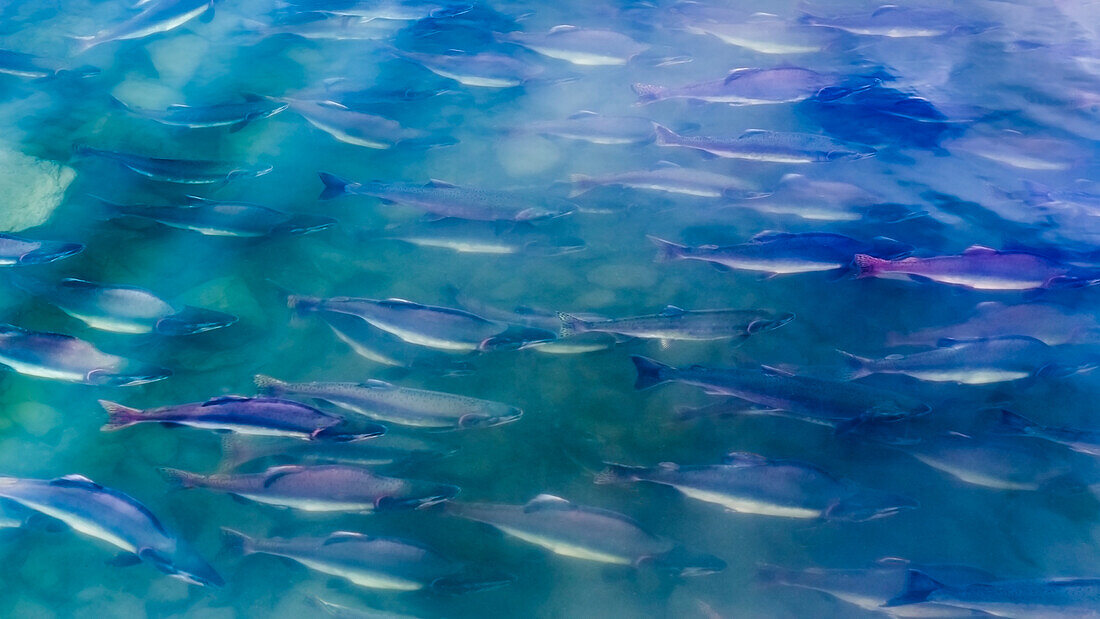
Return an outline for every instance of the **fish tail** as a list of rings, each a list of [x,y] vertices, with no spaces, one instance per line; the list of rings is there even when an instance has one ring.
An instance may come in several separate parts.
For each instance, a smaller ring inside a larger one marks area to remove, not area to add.
[[[671,379],[666,376],[667,371],[673,369],[671,366],[637,355],[631,357],[637,371],[637,378],[634,386],[636,390],[644,390],[669,381]]]
[[[572,336],[578,333],[582,333],[586,331],[586,323],[582,320],[576,317],[566,313],[558,312],[557,316],[561,322],[560,337],[564,338]]]
[[[795,319],[796,315],[790,312],[786,312],[773,319],[767,320],[756,320],[749,324],[746,331],[749,335],[775,330],[787,324]]]
[[[103,152],[82,142],[75,142],[72,146],[72,154],[77,157],[84,156],[93,156]]]
[[[55,261],[82,252],[85,246],[79,243],[61,242],[42,242],[39,247],[20,256],[18,260],[21,265],[47,264]]]
[[[756,574],[756,580],[758,583],[765,584],[785,585],[789,583],[794,572],[788,569],[773,565],[766,564],[759,567]]]
[[[313,297],[297,295],[287,295],[287,305],[289,309],[293,309],[300,315],[319,310],[323,301],[320,297]]]
[[[260,392],[267,394],[271,394],[283,392],[288,383],[263,374],[258,374],[254,376],[254,384]]]
[[[515,577],[509,574],[499,573],[495,574],[477,575],[460,574],[438,578],[430,583],[429,588],[436,593],[450,595],[458,595],[497,588],[510,585],[515,581]]]
[[[931,593],[943,587],[943,585],[922,572],[915,570],[908,570],[905,587],[902,593],[886,602],[882,607],[892,607],[919,603],[925,601]]]
[[[327,200],[348,194],[348,187],[357,184],[328,173],[320,172],[319,176],[324,185],[324,187],[318,199]]]
[[[254,540],[248,536],[238,531],[225,527],[221,527],[223,550],[236,552],[246,555],[255,553]]]
[[[597,473],[594,479],[594,483],[598,485],[630,483],[638,479],[637,474],[646,468],[612,463],[606,463],[606,468],[602,471]]]
[[[669,90],[664,87],[652,84],[636,83],[631,86],[638,98],[638,103],[648,103],[662,99]]]
[[[181,470],[165,467],[161,467],[159,471],[174,489],[191,489],[196,487],[197,483],[201,476],[197,474]]]
[[[232,434],[226,434],[222,439],[221,443],[222,451],[222,458],[217,470],[220,473],[233,470],[245,463],[249,462],[258,458],[262,453],[259,454],[249,446],[248,442]]]
[[[872,372],[869,366],[872,362],[870,359],[858,356],[841,350],[836,350],[844,359],[845,363],[845,367],[840,370],[838,378],[842,380],[854,380],[871,374]]]
[[[1002,432],[1015,435],[1028,435],[1035,429],[1036,425],[1033,421],[1021,415],[1002,409],[999,421],[999,428]]]
[[[110,96],[111,105],[116,108],[127,112],[132,111],[131,106],[126,103],[113,95]]]
[[[117,403],[100,399],[99,403],[108,414],[108,421],[100,429],[104,431],[113,431],[130,426],[145,420],[144,410],[128,407]]]
[[[574,174],[570,176],[570,182],[572,183],[573,187],[568,196],[568,198],[573,198],[588,192],[596,186],[591,176],[580,174]]]
[[[855,270],[855,278],[875,277],[882,270],[882,266],[890,261],[863,254],[856,254],[853,260],[853,266]]]
[[[74,56],[82,54],[103,42],[94,35],[68,35],[67,37],[72,43],[72,52]]]
[[[655,258],[655,262],[665,262],[680,259],[685,255],[686,246],[671,242],[652,235],[646,236],[657,246],[658,252]]]
[[[657,123],[654,123],[654,129],[656,136],[656,145],[676,145],[680,136],[666,127]]]

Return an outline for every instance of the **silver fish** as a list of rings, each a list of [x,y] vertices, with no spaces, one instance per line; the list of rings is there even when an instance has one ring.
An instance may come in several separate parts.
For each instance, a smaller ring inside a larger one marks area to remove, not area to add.
[[[774,14],[758,12],[747,16],[743,12],[722,6],[693,1],[677,2],[671,9],[674,22],[689,33],[712,36],[725,43],[764,54],[775,55],[808,54],[822,51],[832,43],[835,37],[826,30],[793,23]]]
[[[230,127],[230,133],[239,131],[253,122],[273,116],[287,109],[290,104],[257,95],[245,94],[242,102],[195,106],[180,104],[171,104],[164,110],[146,109],[132,106],[112,97],[113,101],[124,110],[133,114],[165,125],[191,128]]]
[[[269,461],[276,464],[336,464],[352,466],[377,466],[431,460],[453,454],[457,450],[446,448],[417,438],[388,433],[368,441],[307,443],[274,437],[259,437],[236,434],[225,435],[222,442],[222,470],[236,469],[258,461]]]
[[[979,611],[997,616],[1041,619],[1047,617],[1072,618],[1100,618],[1100,578],[1074,578],[1001,581],[963,585],[948,585],[934,579],[921,571],[910,570],[904,591],[883,606],[888,609],[932,603]]]
[[[1024,135],[1017,131],[1005,131],[991,136],[981,135],[965,136],[947,142],[943,145],[950,150],[970,154],[1018,169],[1042,171],[1058,171],[1067,170],[1088,161],[1088,152],[1070,142],[1057,139]]]
[[[1068,427],[1048,426],[1041,425],[1022,416],[1006,410],[1001,410],[999,430],[1003,433],[1015,436],[1024,436],[1037,438],[1064,446],[1076,452],[1094,456],[1100,456],[1100,430],[1091,430]]]
[[[438,221],[424,222],[387,229],[377,234],[367,233],[365,237],[400,241],[420,247],[442,249],[462,254],[555,256],[584,250],[586,246],[583,239],[542,232],[533,225],[517,223],[513,225],[502,226],[499,222],[488,222],[448,218]]]
[[[877,152],[873,147],[838,140],[824,135],[751,129],[734,138],[682,136],[660,125],[656,125],[656,143],[661,146],[683,147],[702,151],[720,157],[779,163],[795,163],[800,164],[856,160],[874,156]]]
[[[509,88],[521,85],[540,74],[543,68],[528,63],[511,56],[489,52],[476,53],[434,54],[411,52],[396,50],[396,54],[403,58],[420,64],[433,73],[468,86],[487,88]]]
[[[115,161],[139,175],[158,181],[182,184],[207,184],[224,183],[241,178],[253,178],[269,173],[273,168],[269,165],[252,165],[223,161],[174,159],[150,157],[142,155],[99,149],[78,143],[73,148],[74,154],[81,156],[92,156]]]
[[[586,320],[563,313],[558,314],[562,322],[561,337],[565,338],[577,333],[602,332],[646,339],[701,341],[728,339],[744,340],[753,334],[775,330],[785,325],[796,317],[793,313],[779,313],[763,310],[716,309],[712,310],[687,310],[671,305],[658,314],[654,315],[598,320]]]
[[[683,99],[733,105],[750,105],[792,103],[818,96],[832,100],[857,92],[859,88],[846,89],[838,87],[838,77],[799,67],[741,68],[732,70],[725,78],[675,87],[636,83],[632,86],[639,99],[639,104],[674,99]]]
[[[611,116],[585,110],[571,115],[564,120],[539,121],[527,123],[514,130],[587,142],[600,145],[616,145],[641,144],[653,141],[655,135],[652,121],[646,118],[635,116]]]
[[[130,565],[145,561],[167,574],[193,584],[220,587],[225,583],[211,566],[182,540],[168,531],[145,506],[121,492],[100,485],[81,475],[69,475],[51,480],[24,479],[0,476],[0,496],[63,522],[76,531],[118,547],[124,553],[114,562],[119,565]]]
[[[1095,342],[1100,340],[1100,323],[1094,315],[1087,313],[1076,313],[1053,303],[1033,302],[1017,305],[1008,305],[998,302],[990,301],[978,304],[972,317],[961,323],[940,327],[932,327],[908,333],[890,333],[887,340],[888,346],[919,345],[932,345],[944,339],[964,340],[969,339],[992,338],[1014,335],[1036,338],[1050,346]]]
[[[261,392],[281,396],[314,398],[379,421],[414,427],[432,429],[457,429],[490,427],[516,421],[523,415],[522,410],[505,404],[442,392],[402,387],[373,378],[361,383],[318,382],[304,383],[289,383],[258,374],[254,381]]]
[[[76,383],[105,386],[133,386],[165,379],[172,374],[171,370],[154,366],[102,352],[89,343],[71,336],[56,333],[31,331],[10,325],[0,325],[0,366],[24,375]]]
[[[802,21],[811,25],[831,28],[859,35],[881,36],[891,38],[923,38],[965,33],[977,33],[992,27],[992,24],[967,20],[964,16],[952,11],[934,8],[927,8],[916,6],[903,6],[886,4],[879,7],[869,14],[861,13],[833,16],[823,16],[805,15]]]
[[[546,34],[536,33],[513,32],[501,36],[502,40],[516,43],[545,56],[566,61],[579,66],[603,66],[624,65],[636,56],[646,50],[648,46],[637,42],[625,35],[610,30],[581,28],[570,25],[561,25],[551,28]]]
[[[813,179],[800,174],[787,174],[782,177],[776,189],[771,193],[760,196],[750,196],[736,205],[766,214],[794,216],[813,221],[838,222],[865,220],[887,223],[894,223],[926,215],[926,211],[920,211],[894,204],[884,204],[880,197],[853,184],[842,182]],[[731,198],[741,197],[732,192],[725,195]]]
[[[576,174],[569,176],[574,188],[568,197],[574,197],[601,186],[620,186],[630,188],[709,198],[720,198],[751,197],[758,194],[755,187],[747,181],[737,177],[691,168],[686,168],[667,162],[661,162],[654,169],[632,171],[602,176],[590,176],[582,174]]]
[[[91,77],[100,74],[100,69],[86,65],[78,67],[71,67],[65,63],[60,61],[15,51],[0,49],[0,74],[36,79],[45,79],[66,76],[72,76],[80,78]]]
[[[259,205],[241,202],[226,202],[207,199],[196,196],[186,196],[182,205],[123,205],[92,196],[106,212],[108,218],[132,217],[154,221],[168,227],[195,232],[207,236],[255,238],[277,236],[297,236],[324,230],[336,225],[336,220],[323,215],[287,213]]]
[[[1034,491],[1059,488],[1078,488],[1084,482],[1076,476],[1071,462],[1063,455],[1036,443],[1011,437],[977,437],[952,431],[904,448],[910,455],[925,464],[968,484],[992,489],[1008,491]]]
[[[0,233],[0,266],[18,266],[46,264],[80,253],[84,248],[83,244],[57,241],[34,240],[7,234]]]
[[[172,30],[204,14],[212,14],[214,7],[214,0],[154,0],[148,3],[141,12],[117,25],[103,30],[94,35],[77,37],[76,53],[80,54],[96,46],[109,42],[138,39]]]
[[[426,138],[428,134],[422,131],[403,127],[397,122],[383,117],[352,110],[337,102],[325,100],[312,100],[287,98],[291,109],[303,117],[313,126],[327,133],[341,142],[373,149],[388,149],[404,142],[410,142]]]

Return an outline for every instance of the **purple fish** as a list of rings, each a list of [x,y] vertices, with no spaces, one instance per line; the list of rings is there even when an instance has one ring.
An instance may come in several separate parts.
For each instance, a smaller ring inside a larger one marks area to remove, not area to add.
[[[1001,251],[975,244],[960,255],[949,255],[924,258],[911,257],[899,260],[889,260],[861,254],[854,257],[858,278],[875,277],[908,276],[915,279],[927,280],[981,290],[1028,290],[1044,288],[1089,286],[1100,282],[1100,274],[1087,273],[1031,253],[1010,251]]]
[[[49,263],[78,253],[84,249],[83,244],[53,241],[41,241],[28,239],[7,234],[0,234],[0,266],[19,266]]]

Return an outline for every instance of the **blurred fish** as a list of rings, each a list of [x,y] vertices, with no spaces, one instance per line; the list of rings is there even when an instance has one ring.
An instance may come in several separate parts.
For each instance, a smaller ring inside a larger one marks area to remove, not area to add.
[[[796,417],[812,423],[834,426],[838,432],[848,432],[864,424],[895,421],[928,414],[930,407],[919,400],[905,395],[857,384],[786,374],[765,366],[758,369],[733,369],[711,368],[697,365],[686,368],[676,368],[639,356],[631,356],[638,373],[634,388],[642,390],[667,382],[678,382],[703,388],[709,394],[733,396],[764,407],[786,411]]]
[[[794,67],[778,67],[774,68],[740,68],[732,70],[724,79],[701,82],[679,87],[670,87],[637,83],[632,86],[639,99],[639,103],[648,103],[672,99],[683,99],[733,105],[749,105],[791,103],[815,97],[834,100],[871,87],[876,82],[866,79],[863,84],[841,87],[839,76],[823,74],[809,69]]]
[[[227,474],[204,475],[166,468],[161,471],[170,482],[184,489],[201,488],[227,493],[259,503],[309,512],[335,512],[366,513],[422,509],[453,498],[460,491],[456,486],[432,482],[402,479],[377,475],[366,469],[342,465],[289,465],[273,467],[256,474]]]
[[[170,31],[204,14],[212,16],[214,9],[214,0],[153,0],[146,3],[144,9],[136,15],[116,25],[100,31],[94,35],[74,37],[77,41],[76,55],[102,44],[117,41],[139,39],[156,34]]]
[[[338,382],[289,383],[258,374],[254,379],[260,391],[270,395],[317,399],[368,417],[374,420],[412,427],[442,430],[491,427],[516,421],[523,415],[519,408],[496,402],[442,392],[402,387],[372,378],[362,383]]]
[[[384,203],[397,203],[420,209],[439,218],[455,218],[482,221],[528,221],[558,217],[572,212],[575,208],[572,204],[558,200],[534,200],[514,192],[463,187],[437,180],[421,185],[413,183],[386,183],[375,181],[364,183],[350,181],[322,172],[320,177],[325,186],[320,196],[322,200],[348,195],[358,195],[376,197]]]
[[[258,23],[241,32],[241,36],[250,38],[256,35],[262,38],[284,35],[299,37],[309,40],[330,41],[374,41],[391,39],[404,25],[401,21],[379,19],[374,20],[353,16],[340,15],[317,11],[308,11],[282,17],[269,24]]]
[[[297,11],[318,12],[358,17],[367,20],[415,21],[431,17],[452,17],[470,10],[472,5],[460,2],[438,2],[425,0],[284,0],[284,4]]]
[[[659,162],[657,166],[649,170],[639,170],[601,176],[590,176],[582,174],[576,174],[569,176],[573,187],[570,197],[575,197],[600,186],[620,186],[630,188],[709,198],[728,197],[753,197],[757,195],[752,184],[741,178],[690,168],[685,168],[669,162]]]
[[[683,147],[702,151],[711,155],[720,157],[779,163],[794,163],[798,164],[856,160],[874,156],[877,150],[869,146],[840,141],[827,136],[803,133],[779,132],[754,129],[746,131],[736,138],[701,137],[680,135],[660,125],[656,125],[656,143],[661,146]]]
[[[24,479],[12,477],[0,477],[0,496],[63,522],[79,532],[117,546],[123,552],[112,562],[116,565],[134,565],[140,562],[149,563],[166,574],[196,585],[220,587],[225,583],[211,566],[181,539],[169,532],[145,506],[121,492],[100,485],[81,475],[68,475],[50,480]]]
[[[72,68],[64,62],[15,51],[0,49],[0,74],[36,79],[44,79],[57,77],[70,76],[81,78],[93,77],[100,73],[100,69],[86,65]]]
[[[468,352],[505,347],[519,347],[530,342],[554,339],[556,334],[540,329],[510,325],[486,319],[462,310],[420,304],[400,299],[379,300],[349,297],[320,298],[292,296],[287,300],[290,307],[303,312],[336,312],[358,317],[375,327],[392,334],[411,344],[447,351]]]
[[[1076,452],[1094,456],[1100,456],[1100,430],[1088,430],[1069,427],[1045,426],[1036,423],[1022,416],[1007,410],[1002,410],[998,430],[1008,435],[1034,437],[1064,446]]]
[[[889,609],[910,605],[924,605],[929,602],[978,611],[1004,617],[1082,617],[1100,617],[1100,578],[1070,578],[1004,581],[961,585],[947,585],[934,579],[920,571],[910,569],[904,591],[883,606]]]
[[[463,518],[487,524],[521,540],[544,548],[562,556],[603,563],[636,567],[651,566],[657,570],[679,576],[705,575],[724,571],[726,563],[711,555],[686,552],[671,541],[650,534],[627,516],[607,510],[577,505],[557,496],[542,494],[523,505],[472,503],[449,503],[445,511]]]
[[[923,381],[936,382],[953,382],[972,385],[980,385],[1019,380],[1043,376],[1065,376],[1094,368],[1100,360],[1098,356],[1073,354],[1064,347],[1051,347],[1036,339],[1024,336],[1005,336],[995,338],[964,340],[940,340],[935,349],[904,355],[893,354],[881,359],[865,358],[841,351],[848,365],[842,377],[851,380],[874,374],[903,374]]]
[[[1077,490],[1083,487],[1085,481],[1077,477],[1070,460],[1037,444],[1010,437],[986,436],[978,437],[951,431],[902,449],[924,464],[971,485],[1005,491],[1035,491],[1049,489]]]
[[[539,121],[526,123],[514,129],[519,132],[531,133],[587,142],[600,145],[612,145],[641,144],[653,141],[655,135],[652,121],[646,118],[635,116],[611,116],[585,110],[571,115],[564,120]]]
[[[84,245],[78,243],[34,240],[7,234],[0,233],[0,266],[18,266],[46,264],[77,254],[84,249]]]
[[[538,33],[513,32],[500,35],[500,39],[518,44],[545,56],[566,61],[579,66],[601,66],[624,65],[637,55],[648,49],[648,45],[640,44],[624,34],[610,30],[581,28],[573,25],[561,25],[551,28],[546,34]]]
[[[336,224],[336,220],[322,215],[304,214],[290,214],[263,206],[240,202],[224,202],[193,196],[185,196],[183,205],[122,205],[93,196],[106,210],[109,217],[133,217],[150,220],[172,228],[194,231],[204,235],[253,238],[290,235],[297,236],[330,228]]]
[[[171,104],[164,111],[134,107],[112,96],[113,101],[123,109],[138,116],[152,120],[165,125],[192,128],[204,128],[229,126],[231,133],[239,131],[253,122],[273,116],[287,109],[289,104],[253,94],[244,94],[242,102],[226,103],[198,106],[179,104]]]
[[[894,223],[926,215],[927,211],[919,211],[900,205],[883,203],[880,197],[853,184],[842,182],[813,179],[800,174],[785,174],[776,189],[771,193],[758,196],[740,196],[735,192],[726,192],[725,198],[750,198],[738,202],[737,206],[751,209],[764,214],[796,216],[806,220],[832,222],[863,221]]]
[[[82,144],[77,144],[73,148],[74,155],[83,156],[92,156],[115,161],[138,174],[154,180],[182,184],[205,184],[224,183],[241,178],[253,178],[269,173],[273,168],[269,165],[252,165],[221,161],[172,159],[149,157],[141,155],[98,149]]]
[[[197,307],[173,305],[144,289],[131,286],[107,285],[74,278],[65,278],[55,284],[29,278],[18,278],[13,281],[17,286],[30,293],[42,297],[66,313],[93,328],[120,333],[156,333],[164,335],[189,335],[229,326],[238,321],[234,315]]]
[[[947,149],[978,156],[1001,164],[1020,169],[1042,171],[1054,171],[1067,170],[1088,161],[1088,153],[1071,142],[1050,138],[1030,136],[1014,130],[1007,130],[994,135],[978,135],[964,136],[944,144]]]
[[[543,69],[511,56],[489,52],[476,53],[432,54],[394,50],[398,56],[421,65],[433,73],[468,86],[488,88],[508,88],[521,85],[541,73]]]
[[[341,142],[373,149],[388,149],[401,144],[419,144],[428,145],[433,142],[428,133],[420,130],[403,127],[397,122],[383,117],[352,110],[337,102],[326,100],[311,100],[287,98],[291,109],[303,117],[313,126],[327,133]],[[454,140],[439,138],[434,140],[435,145],[454,143]]]
[[[979,290],[1030,290],[1034,289],[1090,286],[1100,282],[1100,274],[1084,271],[1060,264],[1033,253],[1012,251],[1002,251],[976,245],[967,249],[960,255],[935,256],[927,258],[912,257],[892,260],[860,254],[853,257],[858,278],[908,276],[912,279],[956,285]]]
[[[848,273],[853,259],[861,255],[877,255],[887,257],[899,257],[911,253],[912,247],[885,237],[876,237],[868,243],[842,235],[827,233],[789,233],[763,232],[755,236],[747,243],[722,247],[714,245],[690,247],[677,244],[652,236],[648,238],[658,246],[657,261],[696,260],[711,263],[718,268],[757,271],[773,275],[823,271]]]
[[[1024,181],[1025,191],[1022,197],[1027,204],[1044,208],[1069,211],[1090,216],[1100,216],[1100,186],[1091,182],[1079,182],[1067,187],[1056,189],[1031,181]]]
[[[907,333],[890,333],[887,340],[888,346],[921,345],[932,345],[941,340],[961,340],[993,338],[1015,335],[1034,338],[1052,346],[1100,341],[1100,322],[1093,314],[1073,312],[1069,309],[1052,303],[1034,302],[1016,305],[1009,305],[991,301],[978,304],[972,317],[961,323],[939,327],[933,327]]]
[[[769,459],[756,454],[735,452],[727,455],[721,464],[688,466],[666,463],[650,468],[612,464],[596,477],[595,484],[646,482],[670,486],[689,497],[724,507],[727,511],[786,518],[862,522],[890,516],[919,506],[916,501],[905,496],[864,488],[850,482],[836,478],[816,466],[794,461]]]
[[[823,51],[836,38],[825,30],[795,23],[774,14],[759,12],[746,16],[743,11],[702,2],[686,1],[674,4],[671,8],[672,22],[689,33],[712,36],[727,44],[770,55],[807,54]]]
[[[463,254],[554,256],[585,250],[586,245],[583,239],[541,232],[535,226],[520,222],[487,222],[472,220],[444,219],[438,221],[418,223],[384,230],[375,238],[401,241],[420,247],[444,249]]]
[[[755,334],[775,330],[795,319],[794,313],[780,313],[755,309],[746,310],[734,309],[688,310],[669,305],[660,314],[643,316],[598,320],[586,320],[564,313],[558,314],[561,321],[561,337],[565,338],[575,334],[589,332],[602,332],[646,339],[704,341],[731,339],[742,341]]]
[[[236,434],[229,434],[224,437],[222,443],[223,458],[221,470],[235,469],[259,461],[271,461],[278,464],[336,464],[352,466],[373,466],[397,464],[439,458],[452,454],[456,451],[420,439],[388,433],[368,441],[344,442],[312,442],[288,441],[282,438],[259,437]]]
[[[170,427],[181,426],[259,436],[281,436],[312,440],[355,441],[382,435],[386,428],[376,424],[348,424],[345,419],[297,402],[278,398],[230,396],[216,397],[204,402],[167,406],[142,410],[103,400],[99,402],[108,414],[108,421],[101,429],[105,431],[113,431],[143,423],[159,423]]]
[[[313,602],[328,615],[342,619],[415,619],[415,616],[372,609],[366,609],[360,610],[330,602],[319,598],[313,598]]]
[[[854,13],[845,15],[829,16],[806,15],[801,19],[804,23],[841,30],[852,34],[878,36],[893,38],[935,37],[953,34],[974,34],[993,28],[995,24],[970,20],[956,12],[948,10],[915,6],[882,5],[870,13]]]
[[[339,531],[322,538],[302,537],[288,539],[280,538],[263,539],[251,538],[233,530],[223,528],[228,546],[237,548],[244,554],[266,554],[288,558],[319,572],[344,579],[360,587],[396,591],[428,590],[435,593],[454,594],[490,589],[511,584],[514,578],[501,574],[481,578],[465,569],[462,565],[444,557],[424,545],[402,539],[370,536],[359,533]]]
[[[24,375],[76,383],[105,386],[133,386],[165,379],[173,373],[169,370],[102,352],[89,343],[71,336],[56,333],[31,331],[10,325],[0,324],[0,366]]]

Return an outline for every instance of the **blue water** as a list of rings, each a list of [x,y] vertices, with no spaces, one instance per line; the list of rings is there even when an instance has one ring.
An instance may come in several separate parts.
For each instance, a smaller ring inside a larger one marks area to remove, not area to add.
[[[944,3],[967,22],[996,23],[985,31],[899,39],[832,30],[826,47],[809,54],[767,55],[684,30],[664,3],[479,1],[466,13],[389,24],[376,40],[323,40],[261,34],[280,8],[264,0],[219,0],[213,17],[141,38],[108,42],[77,56],[70,36],[95,33],[135,14],[124,1],[12,0],[0,4],[0,47],[101,69],[96,77],[0,78],[1,228],[28,238],[70,240],[87,245],[75,258],[19,269],[44,280],[71,277],[147,288],[172,301],[230,312],[241,320],[229,328],[178,338],[105,334],[0,281],[0,320],[29,329],[76,335],[106,351],[170,367],[170,379],[131,388],[92,387],[5,373],[0,380],[0,474],[46,479],[76,472],[137,498],[212,562],[228,583],[222,590],[189,586],[146,566],[105,566],[118,549],[77,533],[28,528],[0,532],[0,612],[11,617],[294,617],[317,612],[311,598],[425,617],[856,617],[871,613],[815,592],[758,584],[758,566],[855,568],[889,555],[926,563],[961,563],[1019,579],[1097,575],[1100,508],[1089,493],[1002,491],[964,483],[891,448],[793,420],[765,417],[677,421],[674,409],[715,401],[697,389],[678,385],[637,393],[629,355],[642,354],[675,365],[769,365],[798,370],[839,364],[836,348],[885,356],[887,335],[965,321],[979,302],[1055,302],[1071,311],[1095,314],[1096,291],[982,292],[944,285],[809,273],[766,278],[690,262],[654,263],[650,234],[694,245],[740,243],[765,230],[891,237],[915,246],[919,255],[955,254],[974,244],[998,248],[1016,244],[1086,253],[1097,248],[1097,212],[1071,206],[1038,207],[1019,197],[1023,180],[1100,194],[1082,181],[1099,180],[1100,9],[1094,2]],[[719,574],[672,580],[557,555],[436,509],[400,514],[321,516],[251,504],[205,490],[171,491],[157,470],[162,466],[209,473],[220,466],[220,436],[199,430],[146,425],[106,434],[100,398],[147,408],[252,392],[257,372],[295,381],[380,379],[514,404],[526,411],[521,421],[495,428],[428,436],[458,451],[450,457],[389,470],[395,474],[457,484],[463,500],[520,504],[543,492],[627,514],[647,530],[720,557],[729,565]],[[564,199],[571,174],[597,175],[649,168],[661,161],[736,176],[768,192],[788,173],[850,183],[924,215],[901,222],[825,222],[759,212],[717,200],[605,186],[578,197],[572,215],[535,225],[552,238],[580,237],[585,251],[560,255],[481,255],[414,246],[382,238],[393,225],[424,221],[418,210],[359,196],[320,202],[319,170],[362,181],[445,182]],[[521,306],[622,316],[656,313],[669,304],[685,308],[763,308],[796,313],[795,322],[744,343],[634,341],[586,355],[548,355],[533,349],[469,355],[474,371],[452,376],[430,367],[403,370],[369,362],[337,339],[323,322],[288,311],[284,293],[402,299],[453,307],[450,290],[503,310]],[[598,486],[591,481],[603,462],[708,464],[732,450],[807,461],[868,487],[902,492],[920,501],[921,508],[866,523],[830,523],[731,513],[656,485]],[[496,568],[517,578],[510,587],[456,597],[360,589],[281,559],[221,551],[221,526],[260,536],[322,536],[342,530],[415,539],[469,565]],[[237,131],[167,127],[117,108],[110,96],[147,109],[237,101],[244,92],[278,97],[318,88],[329,78],[343,78],[348,91],[446,91],[422,100],[378,104],[369,111],[456,141],[448,147],[374,150],[339,141],[290,110]],[[581,110],[645,117],[688,134],[733,137],[753,128],[821,134],[877,147],[875,158],[803,165],[706,158],[694,151],[646,144],[600,145],[521,131],[528,123],[562,119]],[[917,397],[934,408],[914,430],[923,435],[979,428],[982,408],[1004,405],[1049,425],[1099,427],[1092,404],[1099,377],[1088,374],[985,386],[922,382],[905,376],[875,376],[862,381]],[[736,67],[798,66],[841,76],[888,76],[871,93],[839,101],[740,106],[675,100],[635,106],[634,82],[679,85],[720,78]],[[172,204],[188,193],[334,217],[339,225],[311,235],[263,239],[216,237],[105,216],[90,194],[121,203]],[[492,32],[541,32],[565,24],[616,30],[650,47],[622,66],[579,67],[495,41]],[[70,158],[73,143],[154,156],[271,164],[274,171],[258,178],[194,187],[147,180],[110,161]],[[513,89],[467,87],[398,57],[392,48],[430,52],[494,50],[542,67],[539,76]],[[1022,151],[1056,158],[1056,169],[1026,168],[975,154],[967,139],[994,135],[993,153],[1003,153],[1005,130],[1059,142],[1068,158],[1041,144]],[[765,10],[796,26],[802,9],[818,14],[871,13],[875,3],[823,2],[805,8],[788,2],[734,6],[744,17]],[[898,93],[923,99],[939,116],[917,120],[884,112]]]

